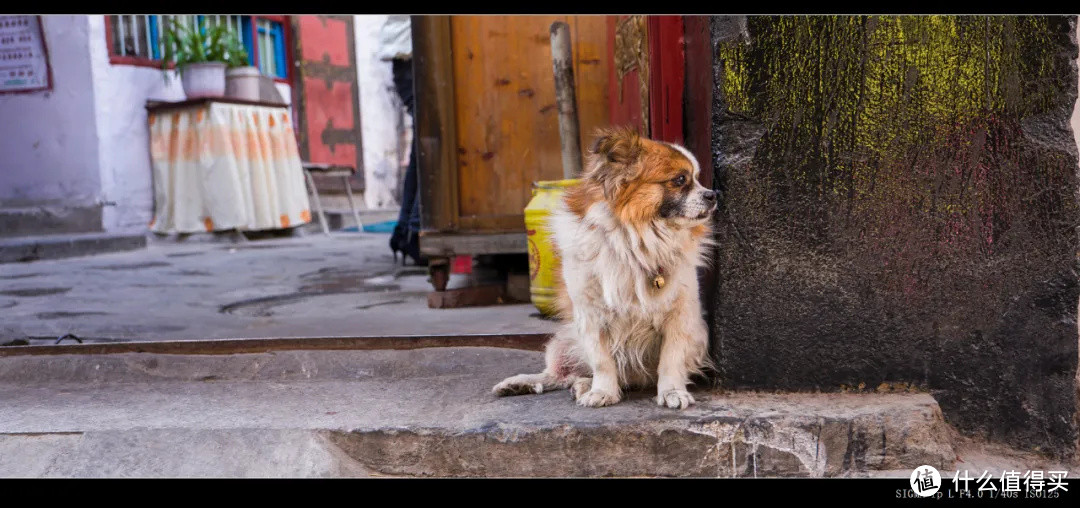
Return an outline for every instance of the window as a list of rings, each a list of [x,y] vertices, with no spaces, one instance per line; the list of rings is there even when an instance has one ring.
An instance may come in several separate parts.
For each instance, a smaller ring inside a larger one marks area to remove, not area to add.
[[[107,24],[106,33],[111,63],[117,64],[159,66],[164,51],[162,34],[170,24],[175,23],[194,26],[201,21],[207,27],[225,23],[234,33],[239,33],[248,54],[249,64],[256,67],[265,75],[271,76],[280,81],[287,81],[290,76],[288,61],[287,22],[284,16],[208,15],[106,15]]]

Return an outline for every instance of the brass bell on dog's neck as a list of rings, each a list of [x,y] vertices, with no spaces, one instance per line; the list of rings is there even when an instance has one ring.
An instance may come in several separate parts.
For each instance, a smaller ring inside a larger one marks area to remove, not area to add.
[[[663,288],[666,282],[663,276],[664,270],[662,266],[657,268],[657,272],[652,281],[652,286],[658,290]]]

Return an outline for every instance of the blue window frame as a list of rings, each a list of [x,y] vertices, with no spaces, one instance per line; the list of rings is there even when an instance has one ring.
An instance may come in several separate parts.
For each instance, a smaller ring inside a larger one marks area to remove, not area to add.
[[[116,15],[106,17],[110,40],[110,56],[119,57],[116,63],[134,63],[159,61],[164,53],[161,36],[167,23],[201,23],[206,26],[225,22],[234,32],[238,32],[248,55],[249,64],[258,68],[265,75],[284,80],[289,79],[289,72],[286,33],[283,18],[270,19],[261,16],[239,15],[193,15],[173,16],[151,15]]]

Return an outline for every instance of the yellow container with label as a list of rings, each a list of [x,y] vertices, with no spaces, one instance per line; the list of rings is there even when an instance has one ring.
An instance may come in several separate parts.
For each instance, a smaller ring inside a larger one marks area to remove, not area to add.
[[[552,316],[557,312],[556,299],[556,285],[561,269],[559,257],[547,226],[547,219],[560,203],[567,188],[579,183],[580,179],[551,180],[534,182],[532,191],[533,197],[524,210],[527,237],[530,277],[530,287],[531,301],[543,315]]]

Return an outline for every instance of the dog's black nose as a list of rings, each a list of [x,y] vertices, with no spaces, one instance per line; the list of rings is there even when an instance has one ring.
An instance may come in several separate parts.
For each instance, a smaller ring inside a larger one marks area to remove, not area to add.
[[[707,201],[714,201],[716,198],[716,192],[714,191],[708,191],[703,194],[703,198]]]

